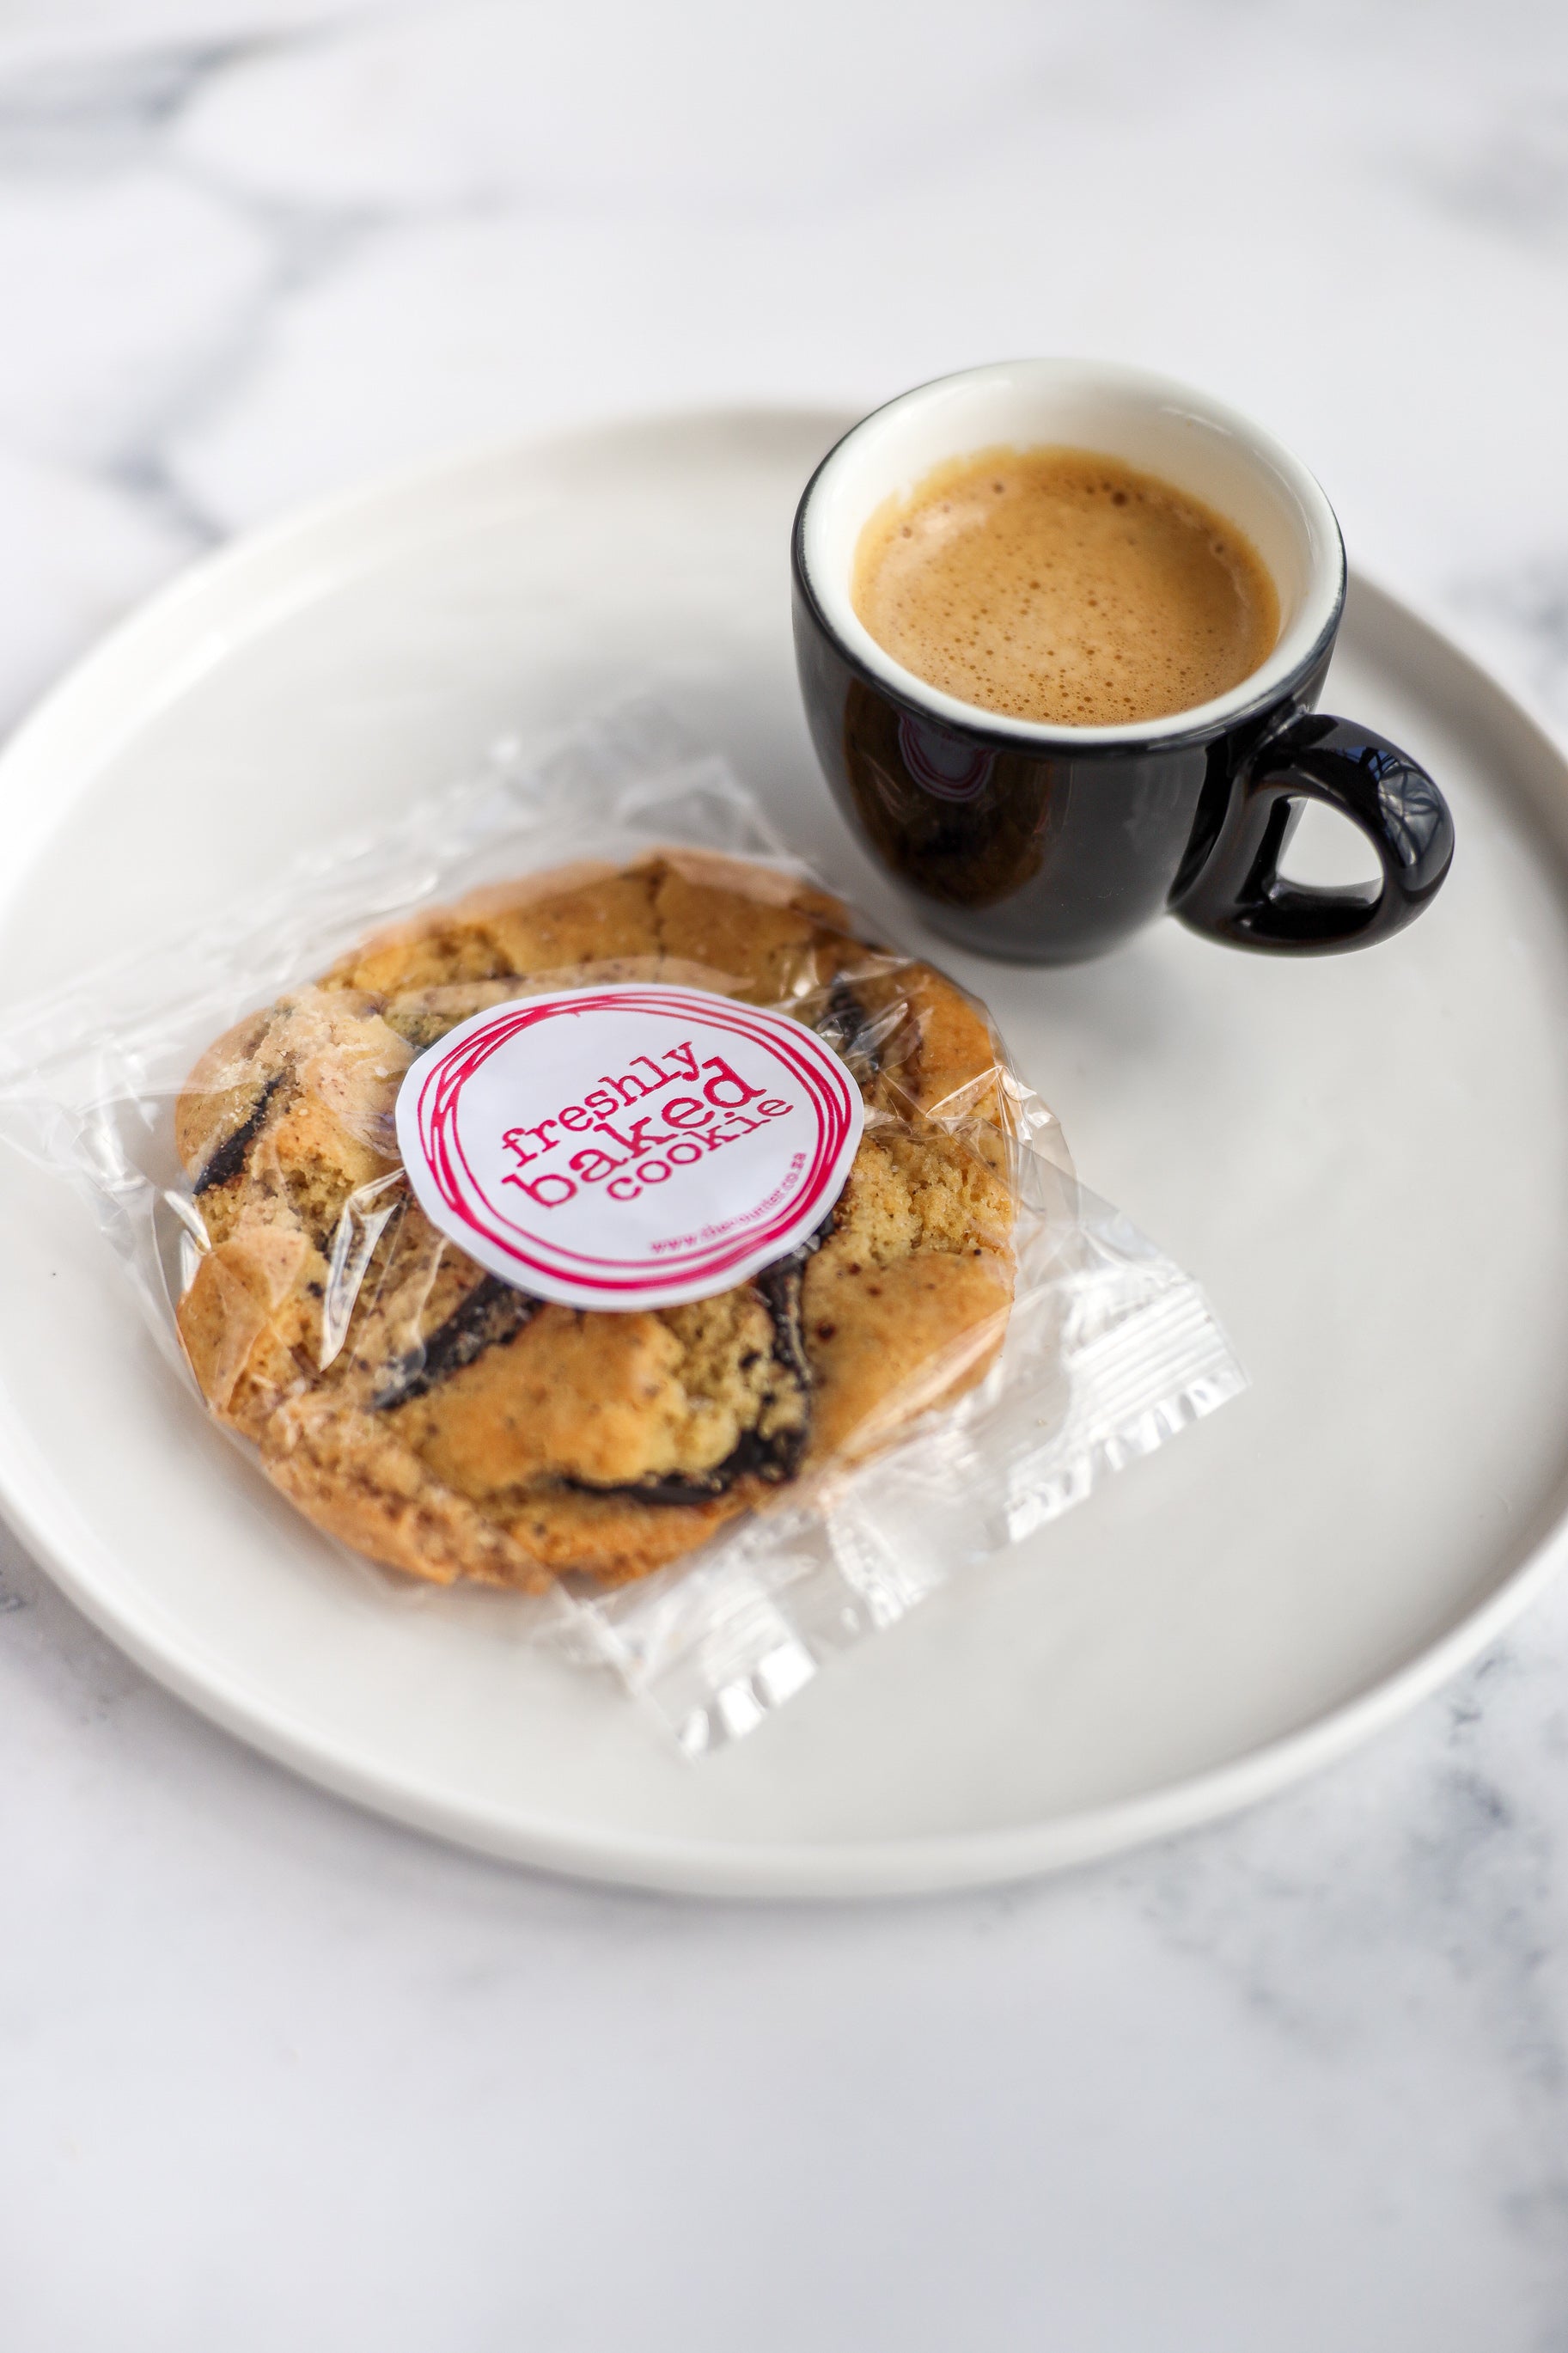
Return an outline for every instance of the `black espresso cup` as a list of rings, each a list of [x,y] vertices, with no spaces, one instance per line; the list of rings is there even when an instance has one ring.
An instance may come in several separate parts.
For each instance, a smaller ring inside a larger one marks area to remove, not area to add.
[[[1345,556],[1334,512],[1311,474],[1273,438],[1222,404],[1144,370],[1080,361],[1037,359],[970,370],[911,390],[862,420],[825,458],[801,499],[793,536],[795,629],[800,681],[817,755],[839,803],[893,877],[917,895],[933,929],[979,953],[1026,963],[1059,964],[1102,954],[1163,911],[1228,944],[1276,952],[1321,953],[1373,944],[1409,923],[1440,888],[1453,857],[1453,821],[1436,783],[1415,761],[1371,729],[1315,712],[1344,606]],[[873,638],[853,609],[850,583],[860,533],[886,500],[910,491],[937,466],[991,448],[1074,447],[1115,458],[1197,498],[1243,532],[1269,570],[1279,599],[1281,631],[1267,660],[1228,693],[1164,717],[1103,727],[1020,721],[959,700],[909,672]],[[1282,878],[1279,862],[1305,801],[1321,801],[1360,828],[1378,854],[1382,881],[1361,889],[1315,889]]]

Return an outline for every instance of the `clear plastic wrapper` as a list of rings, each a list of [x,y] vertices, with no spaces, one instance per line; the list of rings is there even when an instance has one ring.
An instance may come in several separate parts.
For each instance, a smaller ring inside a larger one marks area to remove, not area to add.
[[[721,760],[695,752],[655,709],[637,706],[536,756],[500,744],[474,780],[423,801],[384,831],[328,845],[299,863],[279,890],[16,1012],[0,1027],[0,1134],[84,1189],[159,1339],[225,1429],[326,1535],[380,1562],[386,1603],[469,1578],[511,1586],[537,1639],[624,1681],[693,1757],[747,1733],[840,1649],[894,1622],[932,1588],[1041,1526],[1244,1387],[1238,1364],[1194,1283],[1078,1181],[1053,1117],[1010,1062],[982,1009],[924,963],[868,942],[861,924],[796,862]],[[621,1315],[548,1303],[489,1274],[423,1214],[399,1153],[393,1112],[403,1080],[466,1020],[555,991],[650,986],[706,991],[806,1026],[848,1071],[863,1101],[864,1136],[837,1206],[787,1257],[719,1296]]]

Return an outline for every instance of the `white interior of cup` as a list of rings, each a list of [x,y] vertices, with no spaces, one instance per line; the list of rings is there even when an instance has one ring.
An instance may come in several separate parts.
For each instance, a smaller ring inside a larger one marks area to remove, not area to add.
[[[1082,360],[1028,360],[973,369],[918,387],[871,415],[845,437],[816,478],[803,524],[803,559],[811,587],[833,632],[864,667],[931,712],[1032,740],[1116,743],[1185,732],[1253,705],[1289,677],[1331,621],[1343,582],[1342,547],[1329,501],[1307,469],[1279,443],[1230,407],[1163,376],[1139,369]],[[1069,446],[1112,456],[1202,500],[1246,534],[1271,573],[1281,606],[1280,637],[1267,661],[1226,694],[1165,717],[1105,727],[1047,725],[1006,716],[953,698],[906,670],[874,640],[854,612],[850,592],[856,549],[866,522],[889,497],[908,495],[939,464],[996,446],[1021,448]]]

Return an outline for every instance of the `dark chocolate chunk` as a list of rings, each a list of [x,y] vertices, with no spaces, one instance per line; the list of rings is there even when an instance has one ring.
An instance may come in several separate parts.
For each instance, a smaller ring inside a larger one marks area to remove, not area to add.
[[[878,1035],[877,1026],[843,978],[836,978],[832,986],[826,1010],[816,1027],[818,1035],[848,1064],[858,1082],[863,1085],[877,1075],[881,1066],[881,1041]]]
[[[778,1429],[765,1436],[755,1430],[743,1431],[730,1455],[710,1471],[688,1476],[667,1475],[605,1487],[576,1479],[566,1482],[583,1493],[627,1494],[655,1504],[696,1505],[726,1493],[742,1475],[752,1473],[770,1484],[783,1484],[796,1476],[809,1435],[811,1373],[803,1345],[801,1306],[804,1265],[833,1228],[836,1212],[831,1212],[796,1250],[759,1271],[752,1280],[767,1308],[773,1330],[771,1353],[775,1368],[800,1394],[804,1409],[798,1426]]]
[[[753,1281],[768,1310],[773,1327],[773,1357],[805,1388],[809,1388],[811,1375],[802,1343],[801,1309],[804,1262],[806,1255],[818,1245],[815,1236],[808,1247],[761,1271]]]
[[[765,1440],[754,1430],[744,1431],[730,1455],[710,1471],[688,1476],[667,1475],[605,1487],[577,1479],[564,1482],[581,1492],[597,1494],[622,1494],[658,1505],[697,1505],[723,1494],[746,1472],[755,1472],[769,1483],[783,1483],[795,1474],[807,1433],[804,1424],[799,1430],[778,1433]]]
[[[285,1081],[281,1071],[267,1081],[255,1104],[243,1122],[216,1149],[195,1183],[193,1190],[196,1197],[230,1181],[243,1170],[250,1145],[260,1130],[272,1099]]]
[[[389,1380],[372,1398],[372,1410],[386,1411],[427,1393],[438,1382],[473,1362],[490,1347],[508,1345],[530,1322],[542,1303],[495,1276],[486,1276],[467,1294],[450,1316],[421,1345],[394,1361]]]

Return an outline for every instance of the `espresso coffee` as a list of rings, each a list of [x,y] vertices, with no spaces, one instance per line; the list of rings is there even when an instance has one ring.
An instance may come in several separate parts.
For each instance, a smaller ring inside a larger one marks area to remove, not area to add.
[[[1237,685],[1266,660],[1279,634],[1279,597],[1264,564],[1238,529],[1188,494],[1110,458],[1073,448],[994,448],[940,467],[905,500],[889,502],[863,530],[850,586],[855,612],[874,638],[904,670],[961,701],[1011,717],[1058,725],[1107,726],[1160,717],[1201,704]]]

